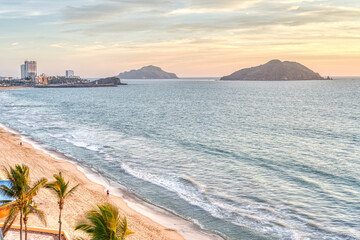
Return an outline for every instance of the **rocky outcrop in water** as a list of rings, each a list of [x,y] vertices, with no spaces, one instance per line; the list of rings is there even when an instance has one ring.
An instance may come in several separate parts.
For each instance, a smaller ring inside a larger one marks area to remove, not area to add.
[[[137,70],[133,70],[126,72],[121,73],[117,76],[123,79],[178,79],[178,77],[173,73],[169,73],[164,71],[160,68],[152,65],[150,65]]]
[[[221,80],[264,80],[262,81],[271,80],[325,80],[319,74],[313,71],[301,64],[296,62],[285,61],[283,62],[279,60],[272,60],[267,63],[262,65],[250,68],[246,68],[235,72],[230,75],[222,77]]]
[[[109,78],[104,78],[96,80],[91,82],[93,84],[106,84],[121,85],[125,85],[122,83],[121,82],[120,78],[116,77],[107,77]]]

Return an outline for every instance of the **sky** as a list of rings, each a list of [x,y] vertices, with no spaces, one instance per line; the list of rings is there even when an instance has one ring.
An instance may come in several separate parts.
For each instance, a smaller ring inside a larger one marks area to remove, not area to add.
[[[360,0],[354,0],[170,0],[26,0],[0,0],[0,76],[20,76],[20,66],[24,60],[36,60],[38,64],[38,73],[44,73],[48,75],[64,75],[66,69],[73,69],[76,75],[83,77],[103,77],[116,75],[121,72],[140,68],[147,65],[156,65],[181,77],[221,77],[243,68],[259,65],[275,59],[299,62],[324,76],[360,76]]]

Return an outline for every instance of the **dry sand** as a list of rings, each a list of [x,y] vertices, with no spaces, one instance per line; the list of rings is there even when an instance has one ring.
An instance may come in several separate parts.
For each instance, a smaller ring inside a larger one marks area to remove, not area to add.
[[[6,87],[0,86],[0,90],[4,90],[19,89],[25,88],[27,87],[19,86],[12,86]]]
[[[63,212],[63,230],[67,231],[73,239],[81,233],[73,230],[77,222],[85,212],[99,203],[103,203],[107,201],[105,190],[104,186],[90,181],[85,174],[78,170],[76,166],[69,162],[57,159],[40,150],[35,148],[30,144],[25,142],[20,146],[20,137],[1,128],[0,129],[0,167],[14,166],[16,164],[24,164],[29,165],[32,181],[42,177],[49,179],[49,181],[53,181],[53,174],[61,172],[65,179],[70,180],[70,185],[80,184],[79,188],[70,198],[66,200]],[[122,198],[110,194],[109,201],[114,204],[119,208],[122,215],[127,217],[130,229],[136,233],[128,238],[129,240],[140,239],[138,240],[165,239],[175,240],[184,239],[179,233],[172,229],[167,228],[153,221],[147,217],[130,208]],[[35,198],[35,202],[39,203],[39,208],[43,210],[47,217],[48,228],[58,229],[58,210],[57,199],[55,195],[47,189],[42,189]],[[29,226],[44,227],[35,216],[30,216],[29,222]],[[199,236],[192,239],[207,239]],[[0,178],[4,179],[4,174],[0,172]]]

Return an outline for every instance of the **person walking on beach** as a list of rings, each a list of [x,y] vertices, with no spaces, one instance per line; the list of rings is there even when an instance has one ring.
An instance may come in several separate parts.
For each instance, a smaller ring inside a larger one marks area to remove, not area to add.
[[[106,194],[107,192],[107,197],[109,197],[109,190],[107,190],[107,191]]]
[[[22,146],[22,142],[20,142],[20,146]]]

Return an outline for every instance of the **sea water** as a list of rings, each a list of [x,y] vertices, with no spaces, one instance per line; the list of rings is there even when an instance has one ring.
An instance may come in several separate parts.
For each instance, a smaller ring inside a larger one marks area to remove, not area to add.
[[[63,153],[82,165],[96,171],[110,182],[154,204],[192,221],[203,228],[217,233],[228,239],[360,239],[360,80],[230,82],[207,80],[181,80],[128,80],[129,85],[115,88],[29,89],[0,91],[0,122],[43,144],[46,148]]]

